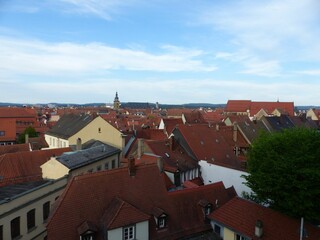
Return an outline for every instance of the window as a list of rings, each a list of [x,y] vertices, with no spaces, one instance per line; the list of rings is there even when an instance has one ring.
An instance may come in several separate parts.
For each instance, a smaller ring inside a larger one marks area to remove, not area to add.
[[[101,133],[101,128],[99,127],[98,129],[98,133]]]
[[[236,234],[235,240],[249,240],[249,239],[245,237],[238,234]]]
[[[214,226],[214,230],[220,237],[221,235],[221,227],[219,225],[215,224]]]
[[[5,131],[0,131],[0,136],[5,136]]]
[[[80,240],[94,240],[95,239],[94,234],[93,232],[89,231],[89,232],[80,236]]]
[[[113,159],[112,162],[112,169],[116,168],[115,167],[115,159]]]
[[[50,208],[50,201],[49,201],[43,204],[43,221],[47,220],[48,216],[49,218]]]
[[[123,240],[134,240],[135,238],[135,226],[128,226],[130,227],[125,227],[123,230]]]
[[[208,216],[211,212],[211,204],[208,204],[205,208],[205,215]]]
[[[108,170],[109,168],[109,163],[107,163],[109,162],[105,163],[105,170]]]
[[[3,240],[3,227],[4,226],[0,225],[0,240]]]
[[[10,226],[11,224],[11,238],[14,239],[19,237],[20,235],[20,217],[16,217],[16,218],[12,220]]]
[[[35,226],[35,209],[33,209],[28,212],[27,213],[27,226],[29,232],[32,228],[36,227]]]
[[[97,167],[97,171],[101,171],[101,165],[100,165],[98,166]]]
[[[165,228],[166,226],[166,217],[165,216],[163,217],[159,217],[158,220],[158,228]]]

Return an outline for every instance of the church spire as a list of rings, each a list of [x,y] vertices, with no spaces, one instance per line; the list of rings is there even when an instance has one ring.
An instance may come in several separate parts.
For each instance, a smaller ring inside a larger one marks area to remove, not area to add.
[[[120,103],[118,95],[118,93],[117,91],[114,99],[113,107],[116,111],[117,110],[119,109],[121,104]]]

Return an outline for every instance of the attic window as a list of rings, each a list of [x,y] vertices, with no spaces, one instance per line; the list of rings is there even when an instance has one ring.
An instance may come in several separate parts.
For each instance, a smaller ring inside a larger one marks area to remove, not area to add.
[[[171,156],[167,153],[165,153],[166,157],[169,158]]]
[[[209,205],[205,206],[204,210],[205,212],[205,216],[207,216],[211,213],[212,209],[212,208],[211,204],[207,204]]]
[[[5,136],[5,131],[0,131],[0,136]]]
[[[158,217],[158,219],[157,223],[158,229],[162,229],[166,227],[167,225],[167,216],[165,215],[161,215],[163,216]]]
[[[99,127],[98,129],[98,133],[101,133],[101,128]]]
[[[86,232],[86,233],[81,235],[80,238],[80,240],[95,240],[94,232],[90,231]]]

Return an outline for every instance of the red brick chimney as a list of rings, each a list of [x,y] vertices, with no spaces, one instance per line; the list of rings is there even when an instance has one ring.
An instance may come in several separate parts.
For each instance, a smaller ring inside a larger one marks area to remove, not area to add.
[[[131,154],[128,159],[128,167],[129,175],[131,176],[135,176],[136,172],[135,163],[135,159]]]

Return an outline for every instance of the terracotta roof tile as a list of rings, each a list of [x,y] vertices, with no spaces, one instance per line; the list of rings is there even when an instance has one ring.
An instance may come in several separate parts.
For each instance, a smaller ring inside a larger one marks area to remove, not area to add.
[[[66,239],[73,240],[80,239],[76,229],[86,220],[91,221],[94,225],[98,226],[97,239],[102,239],[102,231],[101,220],[108,207],[110,207],[115,197],[119,198],[116,209],[120,208],[121,200],[130,204],[129,208],[134,212],[132,216],[138,211],[139,218],[145,214],[150,216],[149,223],[149,239],[176,239],[194,233],[205,231],[211,229],[210,224],[204,223],[203,209],[198,205],[199,199],[206,199],[213,204],[217,200],[222,205],[231,199],[227,190],[221,182],[191,189],[187,189],[168,193],[163,176],[165,174],[159,172],[157,166],[151,165],[145,165],[137,167],[135,176],[130,176],[127,168],[122,168],[74,177],[69,183],[65,191],[58,200],[58,204],[49,221],[47,226],[48,234],[48,239]],[[164,213],[168,215],[168,219],[166,231],[158,231],[153,216],[155,207],[162,209]],[[119,216],[119,220],[123,218],[115,212],[113,215]],[[122,212],[125,213],[125,207]]]
[[[22,152],[26,151],[30,151],[30,147],[28,143],[24,143],[24,144],[5,145],[2,146],[1,144],[0,149],[0,155],[2,155],[8,153]]]
[[[241,198],[236,197],[209,215],[209,218],[214,220],[232,230],[251,239],[256,240],[260,239],[254,235],[256,221],[259,220],[263,223],[263,240],[288,240],[299,239],[299,235],[300,223],[299,219],[294,219],[273,210]],[[304,224],[307,231],[309,240],[320,240],[320,229],[308,224]]]
[[[38,180],[42,179],[42,172],[40,166],[47,161],[54,155],[57,156],[62,154],[63,152],[70,151],[70,148],[64,148],[60,149],[41,150],[29,152],[22,152],[10,153],[4,154],[0,156],[0,176],[2,176],[0,182],[0,186],[27,181],[31,179]]]

